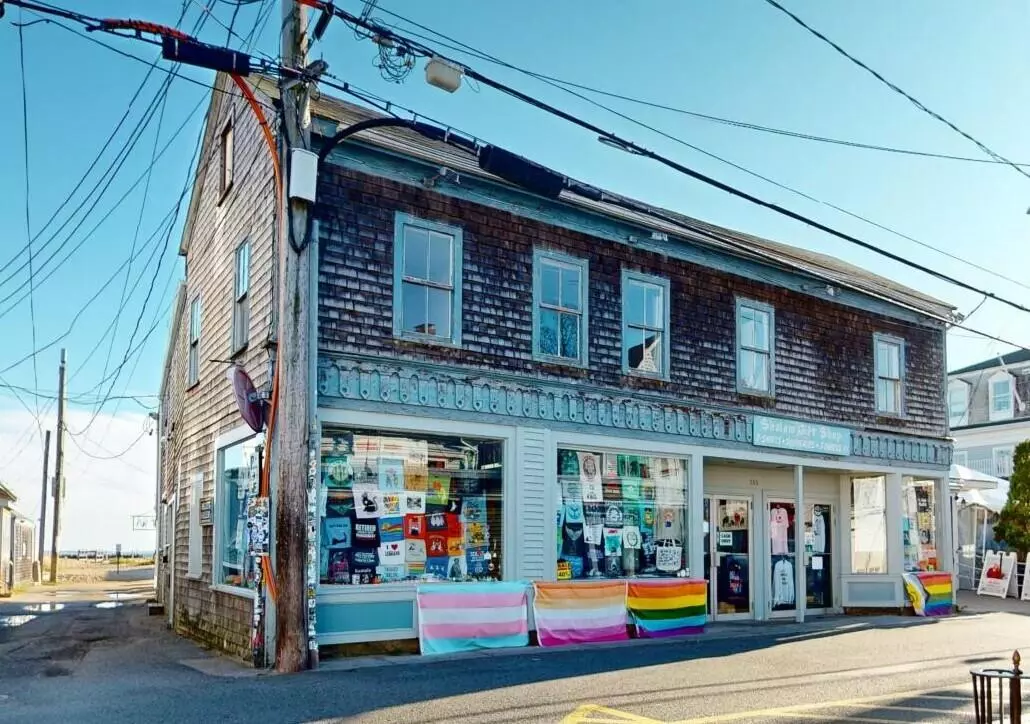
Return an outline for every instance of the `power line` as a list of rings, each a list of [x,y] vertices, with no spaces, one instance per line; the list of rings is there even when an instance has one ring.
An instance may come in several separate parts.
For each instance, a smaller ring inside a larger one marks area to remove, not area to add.
[[[775,0],[764,0],[770,5],[784,14],[809,33],[828,45],[849,61],[874,77],[878,81],[906,99],[921,111],[943,124],[977,146],[981,150],[989,156],[1000,162],[1010,166],[1025,177],[1030,178],[1030,174],[1018,165],[993,150],[981,141],[926,105],[859,59],[822,33],[811,26],[794,13]]]
[[[695,145],[563,86],[569,86],[604,95],[654,105],[626,97],[537,73],[510,63],[427,26],[420,24],[394,12],[383,9],[385,13],[458,45],[441,44],[452,49],[510,69],[536,79],[634,124],[770,184],[817,204],[823,205],[864,223],[938,253],[953,260],[970,266],[985,273],[1030,291],[1030,284],[1011,277],[878,222],[838,205],[813,196],[794,187],[782,183]],[[409,31],[404,31],[416,36],[434,42],[440,42]],[[683,111],[689,115],[702,115]],[[984,159],[967,159],[979,162]],[[678,110],[664,106],[667,110]]]
[[[560,109],[481,73],[470,67],[447,59],[463,68],[465,75],[510,96],[591,132],[606,142],[632,154],[646,157],[680,173],[732,195],[897,262],[964,289],[984,295],[1024,312],[1030,312],[1030,308],[1019,303],[985,290],[854,236],[838,230],[778,204],[763,199],[698,171],[604,129],[569,112]],[[363,27],[398,45],[399,52],[417,54],[427,57],[444,57],[433,49],[411,40],[390,29],[360,19],[335,7],[334,13],[352,25]],[[317,3],[319,7],[327,7],[317,0],[308,0],[308,4]]]

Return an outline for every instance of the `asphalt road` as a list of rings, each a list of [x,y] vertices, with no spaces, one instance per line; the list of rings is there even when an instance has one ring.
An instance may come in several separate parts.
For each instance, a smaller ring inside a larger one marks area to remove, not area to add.
[[[327,662],[322,670],[295,676],[260,675],[216,658],[166,632],[161,619],[147,617],[141,603],[101,608],[94,602],[68,603],[61,610],[26,612],[23,604],[0,604],[0,722],[36,723],[205,722],[489,722],[637,722],[765,722],[970,722],[969,667],[1004,661],[1016,647],[1030,642],[1030,618],[1016,613],[1000,613],[929,622],[914,619],[868,620],[852,618],[798,627],[750,627],[728,636],[723,634],[665,643],[647,642],[566,650],[522,649],[516,653],[445,660],[399,659],[383,662]],[[10,614],[36,616],[16,626],[1,626]]]

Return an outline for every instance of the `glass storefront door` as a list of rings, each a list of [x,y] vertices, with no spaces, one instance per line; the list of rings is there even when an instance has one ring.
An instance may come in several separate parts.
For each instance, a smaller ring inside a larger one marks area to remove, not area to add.
[[[750,617],[752,610],[752,594],[750,577],[751,559],[751,526],[752,500],[745,497],[727,497],[707,496],[704,502],[704,542],[705,574],[709,587],[709,614],[715,618]]]
[[[769,607],[773,613],[795,611],[797,607],[796,580],[797,549],[795,537],[796,504],[790,501],[773,500],[766,503],[766,527],[768,539],[769,564],[767,569],[769,586],[768,591]]]
[[[833,574],[833,529],[834,523],[833,508],[830,504],[806,503],[804,508],[806,576],[807,586],[807,609],[812,610],[830,609],[834,607]]]
[[[831,504],[809,503],[804,504],[802,524],[805,535],[799,550],[795,537],[795,518],[798,509],[794,500],[773,500],[766,503],[766,526],[768,541],[768,602],[772,614],[795,611],[797,607],[796,567],[802,560],[806,571],[806,608],[809,612],[834,608],[832,550],[833,532],[833,510]]]

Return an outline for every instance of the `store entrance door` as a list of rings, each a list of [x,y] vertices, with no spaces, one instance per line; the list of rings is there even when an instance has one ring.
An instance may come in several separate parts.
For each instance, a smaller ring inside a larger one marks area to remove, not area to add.
[[[765,511],[766,519],[768,565],[766,572],[768,609],[772,617],[793,615],[797,608],[798,596],[795,573],[800,560],[806,569],[806,610],[814,614],[834,608],[834,568],[833,547],[834,513],[832,505],[824,503],[804,503],[802,514],[803,540],[799,546],[795,538],[795,520],[798,510],[794,499],[766,499]]]
[[[709,590],[708,615],[717,620],[753,617],[753,591],[751,578],[752,524],[753,501],[750,497],[706,496],[704,503],[704,540],[705,574]]]

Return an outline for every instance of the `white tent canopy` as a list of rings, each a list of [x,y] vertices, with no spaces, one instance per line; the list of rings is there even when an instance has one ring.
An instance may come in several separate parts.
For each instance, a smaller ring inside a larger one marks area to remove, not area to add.
[[[967,505],[973,505],[982,507],[994,513],[1000,513],[1007,500],[1009,491],[1009,482],[1002,479],[996,489],[973,489],[960,492],[957,497],[963,503]]]
[[[962,465],[952,464],[950,470],[951,483],[957,483],[963,490],[976,489],[995,489],[999,487],[1003,484],[1007,486],[1007,482],[1003,479],[984,473],[983,473]]]

